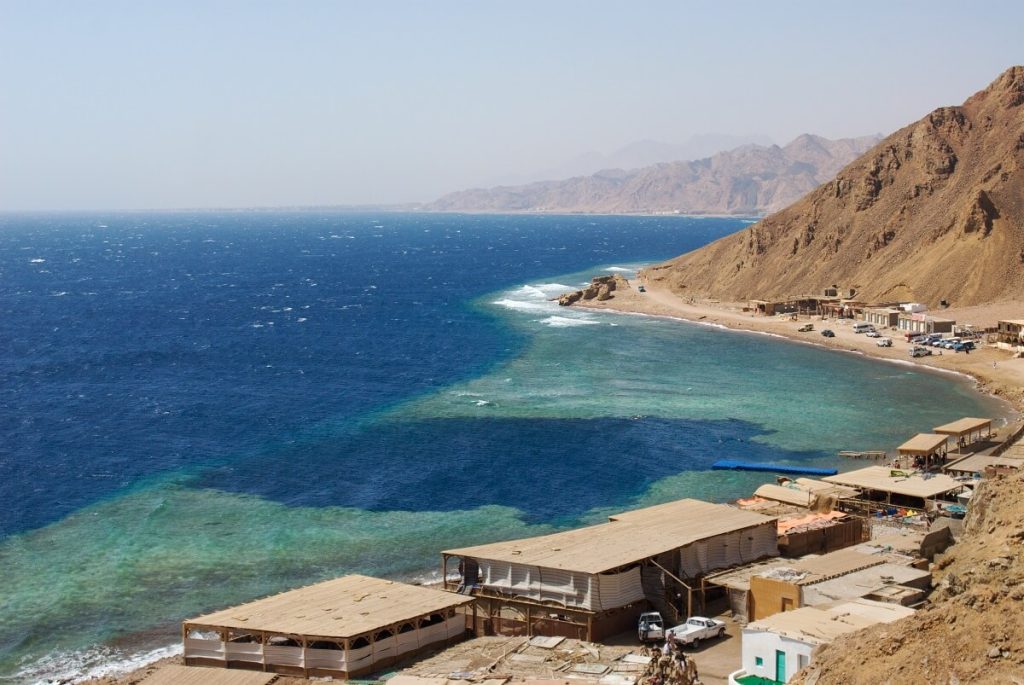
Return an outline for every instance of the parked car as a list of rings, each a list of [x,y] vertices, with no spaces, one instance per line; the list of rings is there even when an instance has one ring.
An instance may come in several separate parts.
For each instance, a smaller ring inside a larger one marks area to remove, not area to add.
[[[642,613],[639,619],[638,626],[638,636],[641,643],[660,640],[664,638],[664,622],[660,612],[655,611]]]
[[[820,332],[822,336],[832,338],[830,337],[835,337],[835,335],[833,331],[829,329],[824,329]]]
[[[876,341],[876,345],[880,347],[892,347],[893,343],[892,338],[883,337],[885,338],[880,338]]]
[[[964,341],[957,343],[952,346],[953,351],[958,352],[965,351],[963,352],[969,353],[969,351],[975,349],[974,343],[970,341]]]
[[[799,328],[797,332],[806,332],[813,331],[814,327],[812,323],[807,323]]]
[[[931,350],[927,348],[919,346],[916,346],[911,349],[910,354],[914,358],[932,355],[933,354]]]
[[[871,330],[867,332],[866,331],[865,336],[871,338],[880,338],[881,334],[876,330]]]
[[[646,291],[645,286],[643,285],[639,285],[638,287],[638,291],[641,293],[645,293]]]
[[[686,622],[670,629],[666,634],[671,633],[674,637],[676,642],[684,646],[698,646],[701,640],[724,636],[726,632],[726,626],[723,621],[699,616],[689,617]]]

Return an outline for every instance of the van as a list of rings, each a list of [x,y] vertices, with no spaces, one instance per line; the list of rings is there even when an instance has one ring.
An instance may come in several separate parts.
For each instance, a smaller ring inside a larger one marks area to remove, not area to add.
[[[874,325],[866,322],[863,322],[854,324],[853,328],[853,332],[858,334],[863,333],[870,331],[874,331],[875,329]]]

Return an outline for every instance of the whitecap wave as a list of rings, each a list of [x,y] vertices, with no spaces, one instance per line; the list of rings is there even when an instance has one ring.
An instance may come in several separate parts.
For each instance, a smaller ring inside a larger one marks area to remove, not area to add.
[[[56,682],[67,683],[79,683],[102,677],[117,677],[131,672],[161,659],[181,654],[183,650],[181,643],[132,654],[104,646],[98,646],[76,652],[61,652],[53,653],[25,668],[15,675],[16,682],[43,684]]]
[[[505,307],[509,309],[524,311],[550,311],[559,305],[546,300],[538,301],[533,301],[517,300],[504,298],[493,302],[493,304]]]
[[[623,273],[633,273],[637,270],[635,269],[623,267],[614,266],[603,269],[608,272]]]
[[[551,327],[572,327],[594,325],[600,325],[600,322],[589,318],[573,318],[558,316],[552,316],[541,320],[538,322]]]

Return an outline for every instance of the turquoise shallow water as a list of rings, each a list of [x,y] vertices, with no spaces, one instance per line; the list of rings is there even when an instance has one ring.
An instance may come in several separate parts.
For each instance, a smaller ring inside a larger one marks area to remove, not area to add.
[[[714,459],[729,458],[854,467],[834,456],[839,449],[890,449],[913,433],[965,415],[992,414],[1002,408],[961,380],[770,338],[657,319],[558,308],[548,298],[601,272],[634,269],[639,263],[606,261],[630,252],[627,228],[671,250],[675,232],[707,225],[700,222],[612,223],[597,229],[580,217],[556,223],[420,223],[416,217],[387,237],[377,220],[366,221],[369,233],[317,225],[280,273],[250,274],[239,264],[230,280],[215,268],[211,277],[227,291],[247,287],[257,299],[236,328],[222,332],[226,355],[195,370],[198,401],[187,405],[167,388],[131,390],[144,404],[135,436],[140,454],[86,474],[101,483],[122,464],[140,471],[53,514],[44,510],[0,540],[4,590],[0,597],[0,678],[19,683],[101,669],[175,642],[181,618],[353,570],[412,580],[435,577],[441,548],[536,534],[600,519],[609,512],[686,496],[723,501],[746,495],[772,475],[708,471]],[[175,388],[191,370],[191,357],[163,348],[143,354],[121,352],[107,370],[126,367],[133,389],[139,373],[151,372]],[[391,239],[400,268],[427,264],[378,304],[388,280],[350,271],[365,263],[381,270],[379,241]],[[308,274],[320,245],[357,243],[365,236],[366,252],[332,272]],[[202,351],[219,342],[192,313],[176,309],[167,326]],[[563,259],[579,232],[601,230],[606,242],[583,265]],[[97,397],[110,379],[71,382],[61,375],[60,393]],[[51,348],[25,374],[68,372]],[[264,257],[285,248],[257,231],[251,254]],[[502,249],[501,263],[518,260],[506,274],[491,262],[466,262]],[[130,450],[130,436],[115,449],[102,441],[90,460]],[[306,331],[320,317],[334,323],[313,339]],[[65,306],[64,288],[44,292],[53,307]],[[275,294],[289,278],[302,288],[289,298]],[[446,274],[460,276],[435,290],[423,284]],[[701,234],[698,243],[738,226],[735,222]],[[160,433],[145,431],[178,417],[182,423]],[[306,296],[334,282],[349,290]],[[248,377],[219,369],[237,359]],[[127,427],[125,415],[115,415],[109,430]],[[237,387],[251,377],[251,394],[242,396]],[[220,394],[231,425],[220,422]],[[5,498],[16,503],[21,494],[10,488]],[[636,258],[672,255],[635,251]],[[462,253],[449,246],[470,241]]]

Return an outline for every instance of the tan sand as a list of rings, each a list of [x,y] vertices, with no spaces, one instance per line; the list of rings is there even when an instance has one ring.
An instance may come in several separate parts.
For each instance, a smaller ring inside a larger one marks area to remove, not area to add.
[[[734,329],[774,334],[795,341],[843,351],[861,353],[875,358],[911,362],[928,369],[950,371],[968,375],[977,381],[979,391],[991,394],[1008,402],[1006,418],[1017,427],[1021,419],[1020,412],[1024,410],[1024,359],[1016,359],[1008,352],[985,346],[969,353],[933,350],[932,357],[910,358],[911,344],[907,343],[901,332],[891,331],[883,334],[892,339],[894,346],[887,348],[877,346],[877,339],[853,333],[851,320],[823,320],[819,317],[803,315],[794,321],[790,315],[770,317],[742,311],[744,303],[684,299],[660,286],[649,284],[639,278],[629,282],[629,287],[616,289],[611,299],[601,302],[594,300],[582,301],[572,306],[673,318]],[[943,317],[955,318],[964,312],[971,316],[969,322],[979,326],[994,324],[995,318],[1024,318],[1024,303],[1002,303],[985,308],[976,306],[968,312],[944,311]],[[797,330],[808,322],[814,325],[814,331],[801,333]],[[826,328],[836,333],[834,338],[823,337],[820,332]],[[642,282],[647,292],[641,293],[636,289]]]

